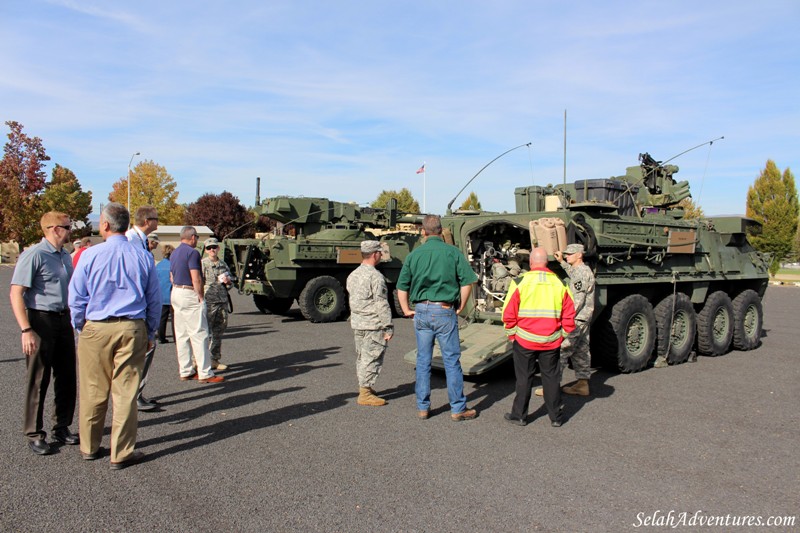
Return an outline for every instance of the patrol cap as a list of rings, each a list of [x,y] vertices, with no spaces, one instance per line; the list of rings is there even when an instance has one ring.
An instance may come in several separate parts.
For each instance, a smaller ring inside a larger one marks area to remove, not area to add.
[[[215,246],[213,245],[219,246],[219,241],[215,238],[211,237],[213,238],[209,238],[204,241],[204,248],[208,248],[210,246]]]
[[[156,242],[161,242],[157,233],[152,233],[147,236],[148,240]]]
[[[371,240],[366,240],[361,242],[360,247],[362,253],[374,253],[382,251],[381,245],[379,241]]]
[[[564,252],[564,254],[569,255],[579,253],[583,253],[584,251],[584,246],[581,244],[569,244],[566,248]]]
[[[81,242],[80,240],[76,240],[72,243],[75,248],[76,246],[76,248],[81,246]]]

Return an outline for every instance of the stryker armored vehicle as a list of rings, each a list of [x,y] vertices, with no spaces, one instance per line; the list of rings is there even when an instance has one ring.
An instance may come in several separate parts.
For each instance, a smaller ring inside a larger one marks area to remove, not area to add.
[[[584,259],[596,275],[595,306],[591,335],[593,360],[629,373],[644,369],[657,354],[673,365],[687,360],[694,351],[707,355],[722,355],[730,349],[749,350],[759,346],[762,329],[762,299],[768,285],[768,257],[754,250],[747,240],[747,232],[761,229],[756,221],[739,217],[712,217],[695,220],[683,219],[683,210],[676,205],[690,195],[688,183],[673,180],[678,166],[662,164],[646,154],[640,154],[640,165],[628,168],[625,175],[606,179],[584,180],[556,186],[529,186],[515,189],[516,213],[450,212],[442,218],[443,238],[463,251],[480,279],[461,315],[462,368],[466,375],[482,374],[511,357],[511,346],[504,334],[500,311],[511,279],[527,269],[531,247],[545,247],[552,258],[549,267],[565,279],[566,275],[552,255],[555,250],[564,250],[569,243],[584,244]],[[434,353],[433,367],[443,368],[438,346]],[[415,363],[416,351],[406,354],[407,362]]]
[[[345,315],[347,304],[345,287],[347,276],[361,263],[360,242],[367,239],[382,240],[383,258],[378,268],[387,279],[391,294],[405,258],[418,240],[416,232],[394,232],[380,236],[383,232],[395,227],[400,217],[395,200],[391,200],[386,209],[361,208],[354,204],[332,201],[325,198],[283,197],[268,198],[258,206],[257,212],[283,225],[279,234],[266,236],[259,239],[223,239],[223,258],[234,271],[238,288],[243,294],[252,294],[257,308],[265,313],[286,314],[296,300],[303,316],[313,322],[331,322]]]

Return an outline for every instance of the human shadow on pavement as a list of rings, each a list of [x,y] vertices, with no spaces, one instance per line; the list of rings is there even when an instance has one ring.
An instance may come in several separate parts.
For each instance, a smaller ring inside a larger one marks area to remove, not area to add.
[[[137,442],[137,448],[142,448],[167,442],[177,442],[177,444],[162,450],[147,452],[150,460],[204,446],[251,431],[298,420],[347,405],[347,401],[358,395],[354,393],[342,393],[334,395],[322,400],[291,405],[252,415],[215,422],[206,426],[189,429],[164,436],[144,440]],[[225,409],[221,405],[223,401],[199,408],[203,411]],[[273,395],[303,388],[297,387],[276,391],[272,391]]]
[[[592,401],[599,400],[610,397],[615,391],[614,387],[605,382],[610,378],[619,374],[618,373],[600,369],[593,372],[589,380],[590,395],[586,396],[570,395],[561,392],[561,401],[564,408],[562,416],[565,423],[577,415],[584,406]],[[541,417],[548,417],[547,412],[542,397],[531,396],[531,408],[535,405],[536,399],[539,402],[538,407],[535,411],[531,412],[529,408],[528,422],[529,423]],[[574,372],[570,369],[565,369],[562,378],[562,386],[574,383]],[[541,380],[537,386],[541,388]],[[571,375],[572,379],[568,379]]]
[[[230,326],[225,330],[224,339],[244,338],[258,335],[262,335],[275,332],[276,330],[263,323],[261,324],[248,324],[244,325]]]

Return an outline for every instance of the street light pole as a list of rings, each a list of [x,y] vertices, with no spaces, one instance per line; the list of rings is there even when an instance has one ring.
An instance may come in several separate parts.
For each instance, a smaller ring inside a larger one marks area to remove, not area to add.
[[[129,163],[128,170],[128,176],[127,183],[128,187],[127,194],[127,208],[130,213],[130,201],[131,195],[130,197],[131,189],[131,165],[134,157],[140,155],[140,152],[135,152],[132,156]]]

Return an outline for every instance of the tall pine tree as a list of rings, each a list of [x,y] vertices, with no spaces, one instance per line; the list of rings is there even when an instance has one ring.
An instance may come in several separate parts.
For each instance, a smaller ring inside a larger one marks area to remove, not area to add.
[[[752,234],[749,240],[758,251],[772,253],[770,273],[774,275],[780,267],[780,263],[791,257],[794,249],[794,242],[798,226],[798,196],[794,177],[788,167],[782,175],[774,161],[768,160],[765,167],[748,191],[746,211],[747,216],[761,223],[762,227],[760,234]]]

